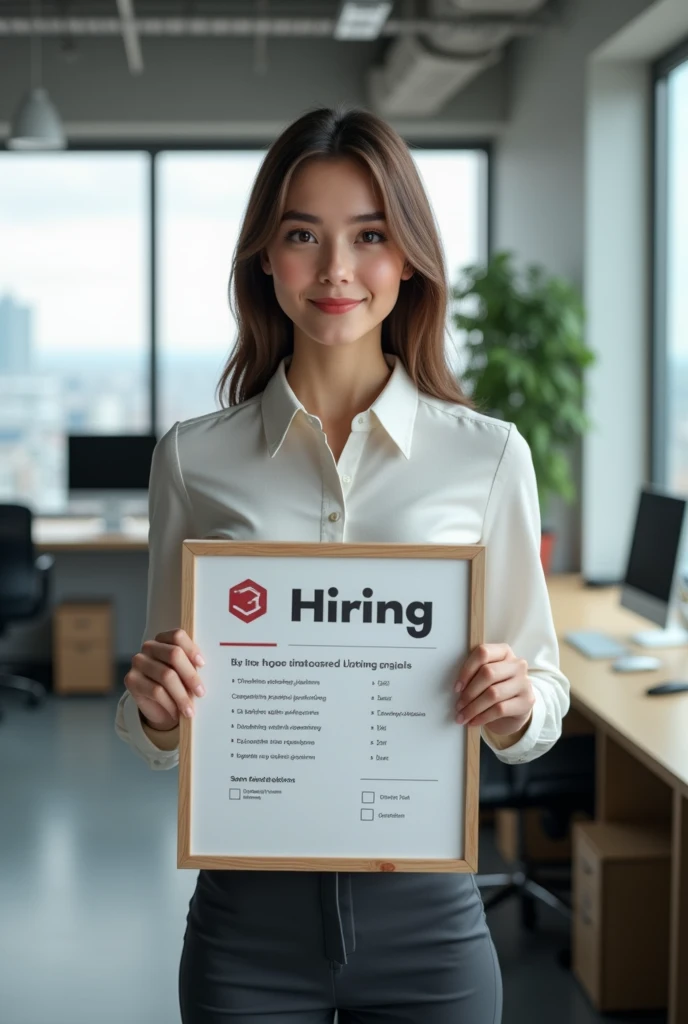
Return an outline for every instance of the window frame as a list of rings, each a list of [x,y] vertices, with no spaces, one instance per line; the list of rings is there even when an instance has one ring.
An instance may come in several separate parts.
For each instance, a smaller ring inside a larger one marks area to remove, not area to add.
[[[666,396],[667,386],[667,320],[666,316],[668,289],[667,261],[669,148],[668,143],[668,80],[670,73],[688,61],[688,36],[652,64],[651,167],[651,213],[652,267],[650,285],[650,337],[650,475],[654,485],[663,488],[668,487],[668,429]]]
[[[158,357],[158,312],[157,289],[158,280],[157,227],[157,202],[156,181],[157,157],[162,153],[173,151],[192,152],[229,152],[246,149],[267,151],[273,140],[249,137],[243,140],[203,141],[169,140],[147,145],[136,139],[115,142],[111,140],[78,140],[69,143],[66,152],[111,152],[136,151],[149,154],[149,182],[147,219],[149,311],[148,328],[149,410],[148,429],[159,438],[158,405],[159,386],[157,369]],[[480,139],[442,140],[404,137],[411,149],[441,149],[482,151],[486,156],[486,168],[484,184],[485,194],[478,197],[483,209],[484,246],[487,259],[492,255],[494,218],[493,213],[494,196],[493,147],[490,140]]]

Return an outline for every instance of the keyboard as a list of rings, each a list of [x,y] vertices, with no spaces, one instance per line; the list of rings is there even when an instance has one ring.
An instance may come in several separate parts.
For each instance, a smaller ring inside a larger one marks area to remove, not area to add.
[[[615,658],[625,654],[629,653],[629,648],[612,637],[602,632],[592,631],[571,631],[564,634],[564,639],[572,646],[591,659]]]

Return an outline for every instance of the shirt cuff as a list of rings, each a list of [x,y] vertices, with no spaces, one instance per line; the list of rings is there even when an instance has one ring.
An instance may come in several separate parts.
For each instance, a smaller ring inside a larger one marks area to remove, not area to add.
[[[546,711],[544,699],[537,687],[533,687],[535,698],[535,703],[532,709],[532,716],[528,727],[523,735],[517,742],[506,748],[499,748],[492,742],[485,731],[485,727],[481,727],[481,734],[485,742],[494,752],[499,759],[506,763],[524,763],[530,760],[529,755],[537,743],[545,719]]]
[[[139,714],[138,706],[129,694],[123,704],[123,715],[126,728],[133,744],[152,767],[172,767],[177,761],[179,753],[178,746],[170,750],[164,750],[155,745],[146,733]]]

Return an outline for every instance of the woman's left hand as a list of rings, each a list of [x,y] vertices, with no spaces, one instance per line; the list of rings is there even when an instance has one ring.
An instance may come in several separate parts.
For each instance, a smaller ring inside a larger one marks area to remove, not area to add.
[[[479,644],[468,656],[461,669],[455,689],[460,695],[456,707],[457,723],[473,726],[487,725],[494,735],[507,735],[519,732],[530,719],[536,697],[529,677],[527,660],[517,658],[508,644]]]

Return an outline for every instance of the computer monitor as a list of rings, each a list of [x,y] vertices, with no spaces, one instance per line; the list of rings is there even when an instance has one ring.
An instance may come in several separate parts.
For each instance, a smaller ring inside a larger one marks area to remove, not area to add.
[[[631,638],[635,643],[650,647],[664,647],[688,644],[688,628],[682,618],[680,606],[686,600],[685,589],[687,585],[688,527],[687,500],[647,487],[640,491],[633,535],[621,592],[620,604],[655,623],[662,628],[636,633]]]
[[[81,435],[68,435],[68,486],[70,505],[73,509],[78,503],[98,506],[104,512],[106,529],[117,531],[121,528],[121,518],[126,504],[143,511],[146,504],[152,456],[156,441],[155,435]]]

